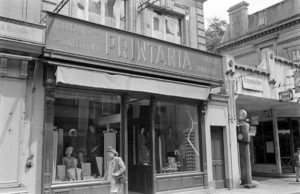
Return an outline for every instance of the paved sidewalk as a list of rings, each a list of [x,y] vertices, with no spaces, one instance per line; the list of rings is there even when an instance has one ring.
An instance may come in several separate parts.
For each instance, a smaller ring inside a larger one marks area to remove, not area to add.
[[[220,190],[208,191],[208,193],[206,194],[300,194],[300,181],[299,183],[295,182],[295,178],[275,178],[256,177],[252,178],[257,181],[254,181],[259,185],[255,188],[250,189],[242,188],[235,189],[231,190],[226,189]]]
[[[254,183],[258,183],[256,188],[248,189],[242,187],[235,189],[229,190],[231,189],[212,190],[190,191],[175,193],[178,194],[300,194],[300,181],[299,183],[295,182],[295,178],[288,177],[282,178],[257,177],[254,177]]]

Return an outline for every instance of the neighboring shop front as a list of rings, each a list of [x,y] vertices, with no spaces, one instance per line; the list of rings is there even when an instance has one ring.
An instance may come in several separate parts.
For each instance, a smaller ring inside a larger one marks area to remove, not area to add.
[[[294,82],[295,74],[300,65],[288,61],[282,58],[275,56],[272,51],[266,51],[263,55],[265,58],[265,69],[239,64],[235,64],[235,78],[234,89],[236,101],[236,111],[243,109],[247,111],[250,125],[250,131],[253,136],[251,143],[251,150],[252,172],[255,174],[275,174],[294,173],[292,159],[293,154],[299,146],[300,130],[300,112],[299,95],[295,89],[296,86]]]
[[[107,170],[106,159],[106,151],[108,146],[115,147],[125,162],[127,168],[126,175],[127,179],[124,188],[126,192],[149,193],[158,193],[179,190],[202,189],[208,186],[205,126],[207,104],[211,88],[220,86],[223,81],[223,72],[221,56],[216,55],[178,45],[99,25],[63,16],[59,16],[49,13],[46,34],[46,44],[43,57],[45,69],[44,79],[45,91],[45,107],[43,161],[43,192],[66,193],[109,193],[110,184],[102,178]],[[77,169],[70,165],[76,159]],[[221,106],[227,107],[226,97]]]
[[[35,176],[35,173],[39,171],[41,164],[37,156],[41,152],[39,145],[39,133],[32,133],[42,126],[43,117],[34,118],[33,113],[40,107],[33,104],[38,105],[42,101],[40,97],[35,98],[35,101],[31,101],[31,97],[34,96],[35,89],[34,76],[38,71],[37,67],[39,63],[37,57],[41,55],[44,44],[44,28],[43,26],[23,21],[19,21],[12,19],[0,17],[0,135],[0,165],[0,193],[35,193],[35,191],[40,189],[40,184],[36,186],[39,182],[40,178]]]

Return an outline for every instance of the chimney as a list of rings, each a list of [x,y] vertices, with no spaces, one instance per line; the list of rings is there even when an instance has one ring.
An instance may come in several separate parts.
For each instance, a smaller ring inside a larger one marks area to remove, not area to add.
[[[248,3],[244,1],[241,2],[229,8],[228,12],[229,14],[230,38],[228,39],[233,39],[239,36],[246,34],[248,31],[248,25],[249,21],[248,14]]]

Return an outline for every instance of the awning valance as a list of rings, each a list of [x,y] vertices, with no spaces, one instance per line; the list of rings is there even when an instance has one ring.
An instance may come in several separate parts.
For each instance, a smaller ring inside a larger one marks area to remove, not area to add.
[[[209,87],[202,87],[194,85],[190,85],[181,83],[141,77],[136,77],[127,75],[111,74],[106,73],[87,69],[81,69],[73,67],[58,66],[56,73],[56,82],[59,83],[98,88],[128,91],[144,92],[163,95],[180,97],[196,99],[203,100],[207,100],[210,91]]]

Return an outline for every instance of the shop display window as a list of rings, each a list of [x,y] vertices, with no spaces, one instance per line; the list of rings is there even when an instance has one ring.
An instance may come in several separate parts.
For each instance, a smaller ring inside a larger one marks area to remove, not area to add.
[[[156,161],[157,173],[173,173],[187,171],[200,171],[199,141],[199,130],[198,123],[197,106],[177,103],[158,102],[157,107],[156,117],[155,132]]]
[[[75,181],[101,179],[106,171],[106,151],[108,146],[111,146],[115,148],[119,151],[120,145],[120,122],[121,118],[120,113],[120,97],[116,95],[103,93],[98,94],[92,93],[93,94],[74,92],[67,93],[63,92],[59,93],[55,99],[54,114],[53,150],[53,182]]]
[[[100,24],[121,29],[125,29],[125,5],[124,0],[74,0],[73,5],[72,16],[81,19]]]
[[[267,121],[263,122],[260,122],[258,126],[257,127],[257,131],[256,136],[253,137],[253,144],[254,150],[253,148],[254,154],[254,163],[257,164],[274,164],[276,163],[275,154],[275,148],[273,130],[273,126],[272,121]]]

